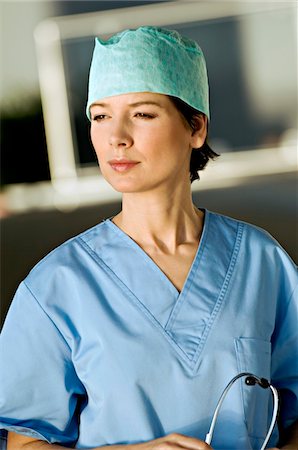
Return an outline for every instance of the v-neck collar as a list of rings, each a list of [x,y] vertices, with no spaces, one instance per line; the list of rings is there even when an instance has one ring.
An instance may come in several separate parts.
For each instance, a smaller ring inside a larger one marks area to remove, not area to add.
[[[93,258],[98,259],[100,264],[106,271],[111,273],[113,281],[123,293],[123,301],[132,301],[134,305],[144,312],[144,320],[150,320],[183,359],[187,364],[192,372],[196,372],[196,367],[199,363],[199,357],[215,320],[224,303],[229,285],[236,263],[241,241],[243,227],[242,223],[218,214],[211,213],[206,210],[203,230],[199,246],[183,288],[180,294],[164,273],[146,253],[143,249],[109,219],[103,222],[92,230],[83,239]]]
[[[185,296],[184,292],[188,290],[188,284],[190,284],[198,264],[199,256],[201,250],[204,246],[204,242],[208,227],[209,223],[209,214],[207,210],[201,209],[204,213],[203,227],[199,243],[194,257],[185,280],[181,291],[179,291],[165,273],[145,251],[128,235],[113,222],[113,218],[106,219],[106,224],[117,234],[130,246],[134,248],[143,259],[146,260],[147,264],[151,266],[152,269],[163,282],[167,284],[169,289],[171,290],[177,301]]]

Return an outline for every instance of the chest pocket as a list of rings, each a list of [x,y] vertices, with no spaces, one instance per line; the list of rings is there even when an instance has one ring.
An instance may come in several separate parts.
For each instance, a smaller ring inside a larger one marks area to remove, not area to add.
[[[243,407],[245,420],[249,437],[259,439],[261,444],[266,435],[271,418],[271,413],[272,409],[271,390],[262,388],[257,385],[253,386],[249,386],[245,385],[245,377],[240,382]],[[270,381],[271,353],[271,343],[266,341],[250,338],[236,338],[235,344],[238,368],[239,372],[249,372],[259,377],[263,377]]]

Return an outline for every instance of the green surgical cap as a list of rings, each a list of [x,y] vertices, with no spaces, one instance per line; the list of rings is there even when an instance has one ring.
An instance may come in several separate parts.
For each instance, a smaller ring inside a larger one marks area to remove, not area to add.
[[[105,41],[99,38],[95,38],[95,46],[90,70],[89,81],[88,99],[86,112],[90,121],[90,107],[94,102],[107,97],[136,92],[152,92],[177,97],[195,109],[203,113],[209,118],[209,106],[208,83],[206,65],[203,53],[198,44],[194,41],[180,35],[177,31],[149,26],[144,26],[137,29],[128,29],[116,34]]]

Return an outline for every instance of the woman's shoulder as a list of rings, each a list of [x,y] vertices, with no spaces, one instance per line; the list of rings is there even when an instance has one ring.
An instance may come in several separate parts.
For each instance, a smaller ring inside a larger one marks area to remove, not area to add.
[[[53,277],[53,274],[61,271],[65,274],[69,271],[75,271],[80,270],[81,266],[85,264],[88,260],[88,249],[95,240],[98,247],[104,246],[108,238],[107,233],[106,220],[105,220],[94,226],[67,240],[55,248],[42,258],[30,271],[26,278],[26,282],[30,283],[37,279],[47,276]]]
[[[230,229],[237,229],[241,234],[246,241],[257,244],[261,246],[265,246],[267,245],[275,247],[282,248],[279,242],[266,230],[259,226],[240,219],[234,218],[217,212],[207,211],[208,214],[218,227],[222,228],[223,232],[229,232]]]
[[[243,258],[253,261],[261,261],[265,264],[268,263],[271,267],[274,266],[283,265],[287,267],[292,267],[296,272],[297,266],[287,252],[274,236],[273,236],[266,230],[254,224],[215,212],[208,211],[209,221],[213,222],[214,230],[217,229],[223,236],[227,236],[233,233],[237,238],[241,248],[240,252]]]
[[[17,289],[11,305],[18,304],[23,312],[31,304],[37,305],[55,322],[60,313],[66,317],[75,306],[79,306],[90,294],[90,288],[99,285],[102,281],[106,279],[106,273],[103,267],[100,257],[105,250],[110,245],[111,235],[110,227],[106,220],[69,239],[54,249],[38,262],[30,271],[17,288]]]

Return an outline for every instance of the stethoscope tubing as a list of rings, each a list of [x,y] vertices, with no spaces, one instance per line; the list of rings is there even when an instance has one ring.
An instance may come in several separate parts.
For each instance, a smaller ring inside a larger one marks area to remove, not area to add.
[[[271,421],[270,425],[268,429],[267,434],[260,450],[265,450],[265,449],[273,431],[274,426],[277,418],[279,402],[278,393],[275,387],[270,384],[266,379],[262,379],[251,373],[247,372],[243,372],[235,376],[228,384],[225,388],[220,397],[215,410],[213,416],[208,433],[206,434],[205,443],[210,445],[212,440],[214,430],[217,419],[223,402],[230,389],[237,380],[243,377],[250,378],[256,382],[253,384],[258,384],[264,388],[270,388],[273,396],[273,409]]]
[[[270,389],[271,389],[274,401],[274,404],[270,426],[268,430],[267,435],[262,446],[260,450],[265,450],[266,447],[271,435],[273,431],[274,426],[277,418],[278,410],[279,399],[278,396],[278,392],[276,388],[270,384]]]

